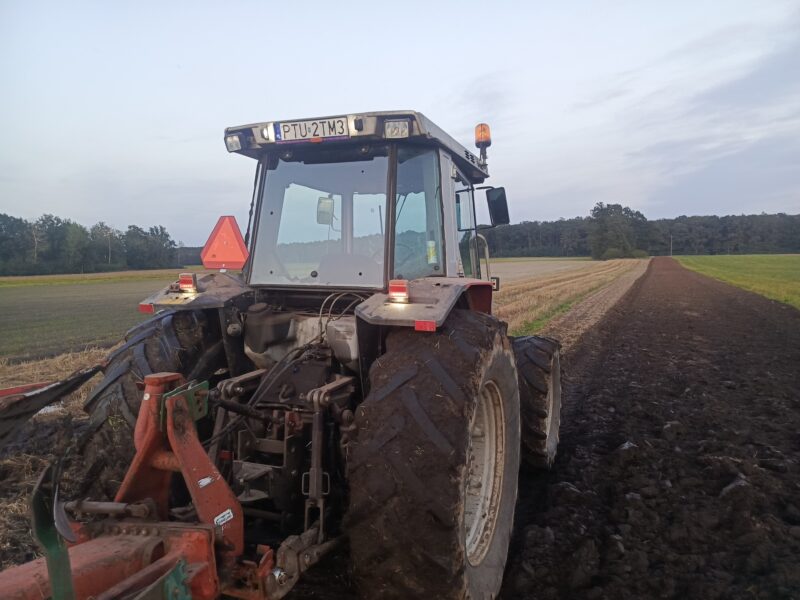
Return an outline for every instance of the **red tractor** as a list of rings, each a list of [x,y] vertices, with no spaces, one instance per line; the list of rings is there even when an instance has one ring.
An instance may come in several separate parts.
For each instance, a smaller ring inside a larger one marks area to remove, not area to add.
[[[491,599],[499,593],[512,531],[520,461],[549,468],[557,450],[560,407],[559,345],[551,338],[509,338],[505,324],[492,315],[492,296],[500,281],[489,277],[488,249],[479,230],[510,222],[504,189],[485,186],[489,126],[476,127],[477,157],[417,111],[396,111],[253,124],[225,130],[226,149],[256,160],[255,186],[245,241],[230,218],[221,221],[203,253],[205,265],[224,270],[186,275],[139,306],[154,315],[133,330],[102,366],[105,376],[86,403],[93,425],[76,450],[85,476],[72,499],[61,498],[59,464],[44,473],[33,499],[34,529],[48,556],[0,574],[0,596],[7,598],[280,598],[324,555],[346,539],[350,557],[342,560],[366,598]],[[491,225],[477,224],[475,192],[485,193]],[[50,396],[79,384],[89,371],[49,389]],[[29,391],[15,397],[33,408],[45,392]]]

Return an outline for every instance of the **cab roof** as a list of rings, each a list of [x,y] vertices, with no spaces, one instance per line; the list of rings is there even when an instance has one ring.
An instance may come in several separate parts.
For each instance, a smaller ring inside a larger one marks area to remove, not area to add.
[[[283,145],[300,144],[307,146],[321,144],[344,143],[378,140],[406,140],[429,141],[445,149],[451,154],[456,165],[461,168],[473,183],[482,183],[489,175],[487,165],[420,112],[408,110],[358,113],[324,117],[262,122],[225,128],[226,147],[230,151],[257,159],[266,151]]]

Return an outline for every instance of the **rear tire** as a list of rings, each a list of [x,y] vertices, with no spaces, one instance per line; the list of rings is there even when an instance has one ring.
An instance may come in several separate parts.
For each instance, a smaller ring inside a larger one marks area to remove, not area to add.
[[[349,449],[347,466],[350,489],[350,506],[344,523],[350,538],[354,576],[365,598],[421,598],[487,600],[496,596],[500,588],[512,530],[517,491],[520,440],[519,397],[514,359],[505,324],[488,315],[456,309],[437,333],[422,334],[409,329],[396,329],[386,339],[387,352],[375,361],[370,371],[371,392],[356,411],[357,434]]]
[[[223,356],[221,342],[214,343],[205,314],[199,311],[170,311],[155,316],[128,331],[122,346],[111,353],[104,371],[104,378],[90,393],[83,407],[90,417],[89,429],[81,436],[77,449],[76,466],[69,492],[73,497],[113,498],[126,472],[134,453],[133,432],[141,401],[142,392],[136,385],[143,383],[145,375],[156,372],[179,372],[190,378],[208,378],[219,366]]]
[[[561,403],[560,354],[560,343],[552,338],[536,336],[525,336],[512,339],[519,380],[521,421],[522,425],[522,458],[527,465],[539,469],[550,469],[555,461],[559,440]]]

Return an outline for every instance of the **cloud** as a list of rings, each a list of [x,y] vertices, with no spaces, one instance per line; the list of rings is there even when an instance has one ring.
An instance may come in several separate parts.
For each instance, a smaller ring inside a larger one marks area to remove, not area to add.
[[[782,38],[722,80],[717,78],[687,94],[674,85],[629,107],[626,116],[633,136],[646,143],[625,153],[632,169],[647,169],[655,175],[653,189],[646,202],[663,216],[678,213],[750,212],[765,210],[800,210],[800,176],[795,175],[800,144],[800,76],[800,37],[783,38],[782,27],[773,30],[773,39]],[[699,47],[708,49],[713,41],[727,45],[726,37],[719,33],[708,37]],[[678,55],[688,52],[692,46],[686,46]]]
[[[618,87],[599,91],[588,98],[577,102],[572,105],[572,110],[580,110],[599,107],[615,100],[628,96],[635,90],[631,87]]]
[[[647,203],[653,207],[648,213],[649,217],[668,216],[679,214],[728,214],[762,212],[779,212],[800,213],[800,172],[797,168],[797,159],[800,155],[800,138],[791,135],[765,139],[749,144],[737,151],[712,159],[695,170],[671,179],[649,196]]]
[[[762,109],[794,98],[800,91],[800,37],[760,59],[747,71],[728,81],[713,87],[695,96],[690,102],[690,109],[694,112],[709,114],[715,114],[721,111],[736,111]]]
[[[480,122],[486,122],[498,129],[511,120],[517,103],[515,94],[510,83],[516,75],[503,71],[489,71],[457,83],[454,87],[460,93],[450,94],[438,104],[447,107],[444,115],[449,115],[446,122],[438,123],[457,140],[467,141],[472,139],[474,125]]]
[[[684,43],[632,68],[617,73],[609,78],[603,78],[603,86],[572,105],[572,110],[583,110],[589,108],[596,108],[623,97],[633,96],[635,105],[679,90],[684,86],[680,76],[673,74],[672,80],[665,85],[663,78],[659,78],[661,83],[657,89],[642,93],[648,86],[647,81],[655,75],[664,74],[682,70],[687,63],[693,67],[688,71],[693,74],[700,67],[721,61],[725,62],[730,60],[731,56],[758,45],[761,39],[774,37],[776,28],[750,23],[740,23],[720,28],[708,34]]]

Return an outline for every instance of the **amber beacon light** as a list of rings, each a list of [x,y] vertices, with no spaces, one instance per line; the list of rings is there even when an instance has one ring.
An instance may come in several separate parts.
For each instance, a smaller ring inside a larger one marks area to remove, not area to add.
[[[479,123],[475,128],[475,143],[477,147],[482,149],[491,146],[491,134],[489,125],[485,123]]]
[[[486,149],[491,145],[491,134],[489,125],[485,123],[479,123],[475,128],[475,144],[480,150],[480,154],[481,162],[485,164],[486,163],[487,155]]]

